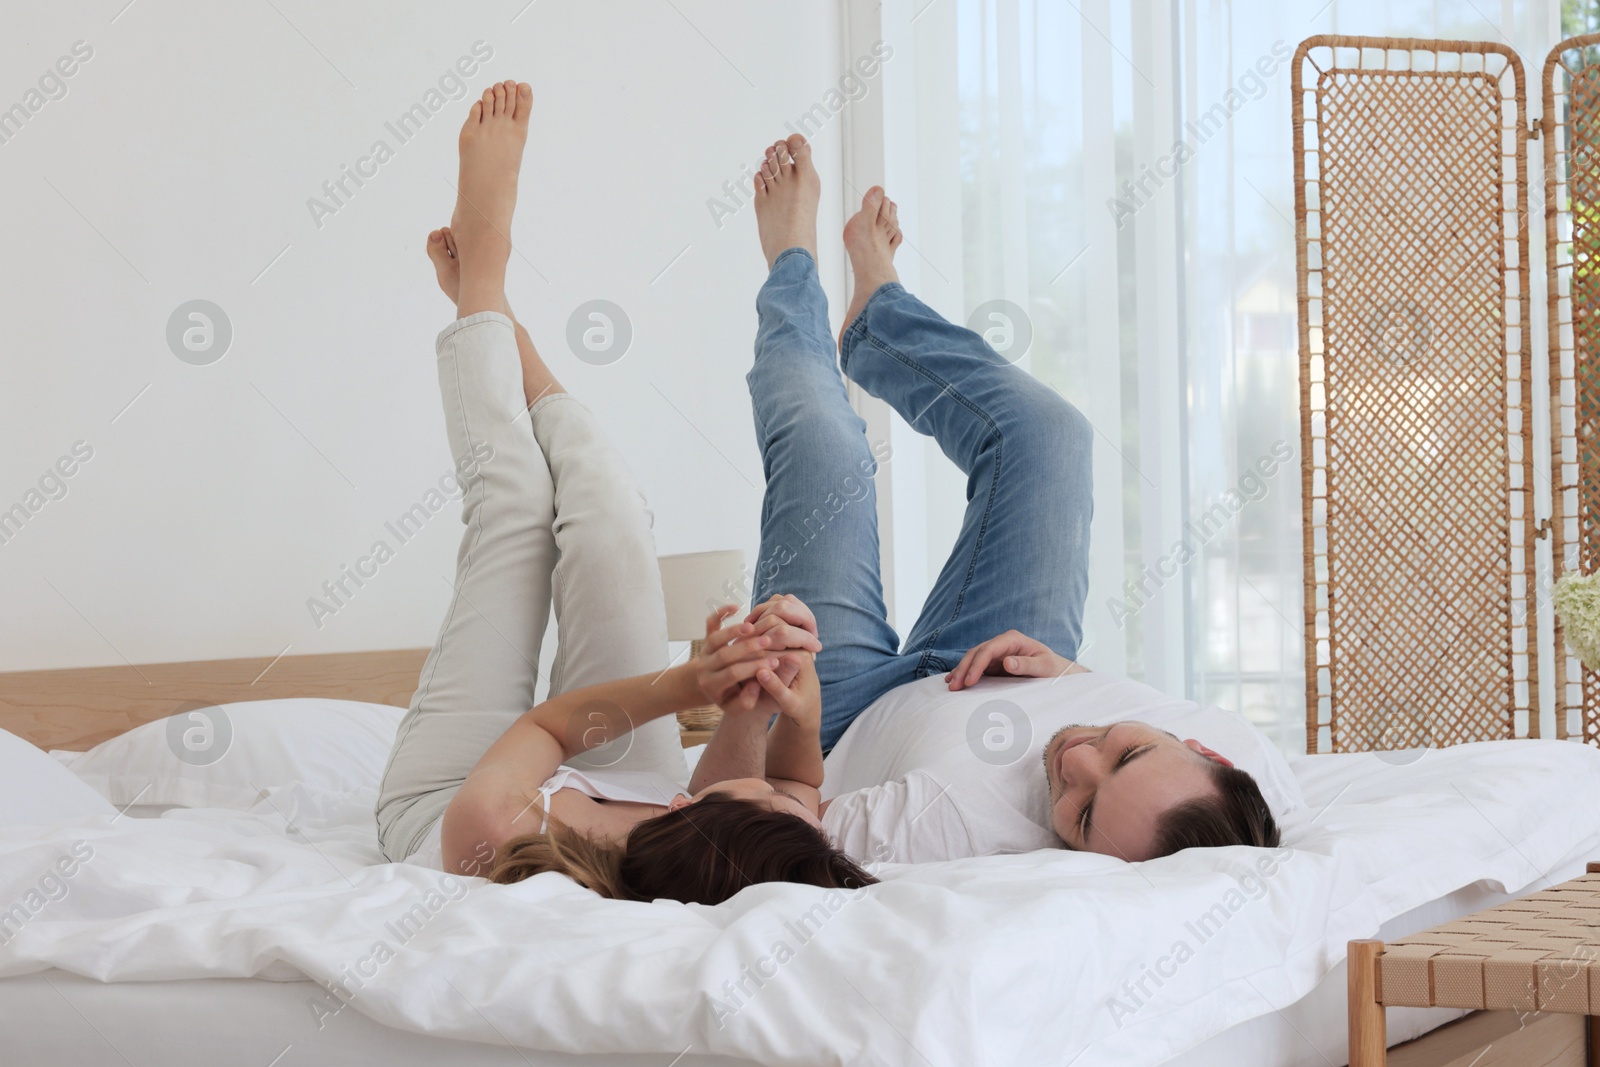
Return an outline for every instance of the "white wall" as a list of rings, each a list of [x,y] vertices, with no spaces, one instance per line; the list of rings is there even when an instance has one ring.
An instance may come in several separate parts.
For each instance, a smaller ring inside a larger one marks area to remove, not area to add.
[[[717,227],[706,202],[839,81],[838,10],[825,0],[777,5],[699,0],[463,5],[275,1],[249,4],[112,0],[8,8],[0,44],[0,109],[12,106],[80,39],[94,54],[0,151],[7,251],[1,264],[0,510],[18,502],[81,439],[94,454],[0,551],[0,670],[420,646],[431,642],[446,599],[460,527],[452,504],[319,630],[305,604],[450,467],[432,362],[432,337],[452,316],[422,253],[424,232],[447,221],[454,198],[455,135],[469,100],[448,103],[319,229],[305,203],[387,131],[479,39],[494,50],[469,89],[511,76],[533,83],[537,108],[523,171],[509,298],[560,378],[598,412],[655,504],[661,553],[742,546],[754,560],[761,478],[744,383],[763,268],[749,207]],[[579,303],[602,296],[624,307],[635,329],[631,351],[609,368],[581,364],[564,344],[566,318]],[[181,363],[164,340],[170,312],[193,297],[220,304],[236,331],[230,352],[209,367]],[[843,289],[838,118],[815,139],[824,176],[823,269],[838,320]]]

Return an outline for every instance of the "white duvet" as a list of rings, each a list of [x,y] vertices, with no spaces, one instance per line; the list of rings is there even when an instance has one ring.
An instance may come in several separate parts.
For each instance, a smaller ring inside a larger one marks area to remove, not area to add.
[[[248,811],[176,810],[158,819],[90,817],[57,826],[0,828],[0,906],[42,900],[0,950],[0,977],[54,967],[107,981],[224,977],[311,978],[325,988],[305,1009],[318,1017],[357,1010],[391,1026],[483,1042],[585,1052],[721,1053],[776,1064],[1157,1064],[1222,1030],[1300,999],[1343,957],[1347,939],[1372,935],[1384,920],[1477,880],[1518,892],[1600,843],[1600,752],[1569,742],[1502,742],[1463,746],[1398,767],[1369,756],[1309,757],[1294,762],[1311,807],[1286,819],[1287,848],[1276,855],[1247,849],[1195,851],[1135,866],[1085,853],[1048,852],[879,870],[883,884],[853,895],[791,885],[761,885],[718,907],[607,902],[552,874],[506,888],[379,860],[372,822],[373,790],[323,794],[298,784],[275,789]]]

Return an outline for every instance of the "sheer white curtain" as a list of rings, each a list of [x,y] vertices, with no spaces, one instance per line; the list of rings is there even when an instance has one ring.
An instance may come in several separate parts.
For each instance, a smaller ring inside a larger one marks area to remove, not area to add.
[[[900,254],[906,283],[941,312],[1014,344],[1032,334],[1020,364],[1073,400],[1096,427],[1095,506],[1084,662],[1247,714],[1289,751],[1304,751],[1303,643],[1289,59],[1301,39],[1322,32],[1500,40],[1515,44],[1529,67],[1536,114],[1538,64],[1561,30],[1556,1],[1437,0],[1414,4],[1175,0],[888,0],[854,16],[856,38],[873,29],[893,45],[876,129],[857,128],[845,179],[858,186],[882,179],[900,202],[909,244]],[[885,501],[885,555],[897,620],[908,626],[953,539],[964,503],[963,480],[936,451],[879,410],[871,415],[896,442]]]

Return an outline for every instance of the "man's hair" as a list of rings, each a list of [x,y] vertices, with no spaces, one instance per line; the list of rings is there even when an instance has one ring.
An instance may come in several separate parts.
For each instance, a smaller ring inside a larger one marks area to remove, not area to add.
[[[1166,856],[1188,848],[1239,845],[1275,848],[1281,843],[1279,828],[1255,780],[1247,772],[1210,760],[1209,769],[1218,795],[1176,805],[1161,816],[1156,826],[1155,857]]]

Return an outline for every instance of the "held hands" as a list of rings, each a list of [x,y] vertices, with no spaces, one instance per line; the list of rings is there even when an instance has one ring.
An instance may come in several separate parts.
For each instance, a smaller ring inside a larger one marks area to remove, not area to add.
[[[804,605],[781,612],[760,609],[741,624],[722,627],[722,622],[737,610],[733,604],[716,609],[706,620],[707,635],[701,656],[692,662],[698,688],[703,698],[734,714],[754,711],[773,699],[773,688],[786,693],[821,646],[815,632],[815,621]],[[809,630],[793,623],[790,619],[809,620]],[[765,709],[769,715],[783,712],[782,705]]]
[[[1003,675],[1027,677],[1055,677],[1084,670],[1073,661],[1058,655],[1042,643],[1015,630],[1010,630],[986,641],[969,650],[954,669],[945,678],[952,692],[974,685],[983,675]]]
[[[766,601],[754,607],[739,627],[741,634],[754,633],[761,624],[772,625],[769,620],[775,617],[815,637],[819,636],[815,616],[803,601],[791,594],[775,594]]]
[[[763,691],[752,709],[766,717],[781,715],[815,734],[820,728],[821,708],[820,681],[816,672],[814,651],[797,650],[784,655],[777,670],[757,670],[756,681]],[[785,632],[798,632],[816,639],[819,633],[815,616],[804,602],[792,594],[775,594],[766,601],[754,607],[739,627],[741,633],[759,633],[765,628],[784,627]]]

